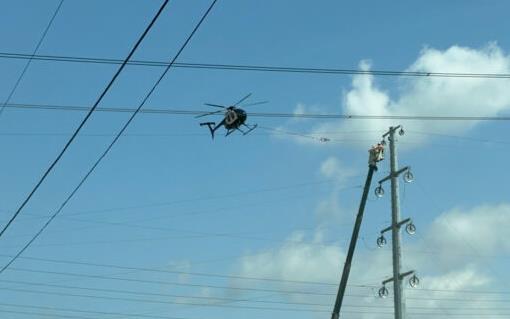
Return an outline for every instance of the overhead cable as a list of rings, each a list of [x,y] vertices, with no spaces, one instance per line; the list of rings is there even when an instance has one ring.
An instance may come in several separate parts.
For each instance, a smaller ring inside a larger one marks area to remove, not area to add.
[[[197,276],[230,279],[244,279],[251,280],[268,281],[285,283],[306,284],[310,284],[335,287],[335,282],[304,281],[296,280],[289,280],[274,278],[248,276],[216,274],[212,273],[202,273],[153,268],[135,267],[110,264],[102,264],[83,261],[77,261],[56,259],[36,257],[27,257],[23,256],[22,258],[27,260],[44,262],[80,266],[87,266],[105,268],[124,270],[131,270],[164,274],[171,274]],[[506,291],[488,290],[459,290],[443,289],[421,288],[408,289],[415,292],[429,291],[440,292],[453,292],[473,294],[487,294],[492,295],[496,294],[505,295],[510,295],[510,290]],[[375,285],[349,284],[350,287],[363,288],[369,288],[367,289],[378,288]],[[78,275],[80,274],[58,273],[58,272],[54,274],[73,275]],[[26,269],[17,269],[19,271],[33,271]],[[0,255],[0,257],[6,257],[9,255]],[[106,278],[103,276],[98,276],[98,278]],[[117,277],[105,277],[116,279]],[[159,281],[156,283],[165,283]],[[281,290],[277,290],[277,292],[282,292]],[[267,292],[275,292],[273,291],[264,291]]]
[[[129,295],[149,297],[180,298],[186,299],[211,301],[232,302],[254,303],[263,304],[279,304],[286,305],[309,306],[329,307],[329,304],[303,301],[296,302],[292,301],[282,301],[261,299],[253,300],[246,298],[232,298],[208,296],[174,294],[151,292],[142,292],[138,290],[117,289],[89,287],[73,285],[68,285],[45,283],[40,283],[23,281],[9,280],[0,280],[1,283],[5,283],[41,287],[48,288],[69,289],[73,290],[94,292],[124,294]],[[346,305],[349,307],[359,307],[356,305]],[[7,290],[11,287],[8,287]]]
[[[348,120],[408,120],[431,121],[510,121],[510,116],[471,116],[449,115],[375,115],[346,114],[316,113],[300,113],[268,112],[247,112],[248,116],[252,117],[267,118],[291,118],[314,119],[337,120],[337,119]],[[25,109],[44,110],[67,111],[77,111],[84,112],[89,109],[83,106],[67,105],[35,104],[15,103],[10,103],[5,106],[6,108]],[[139,110],[138,113],[149,114],[176,115],[185,115],[194,116],[207,114],[210,111],[196,110],[191,110],[186,107],[181,109],[159,108],[148,108]],[[102,107],[97,109],[96,112],[130,113],[137,111],[136,107]]]
[[[49,225],[53,220],[64,208],[67,204],[74,196],[92,173],[95,169],[106,156],[119,139],[141,109],[156,89],[177,59],[187,46],[198,29],[202,24],[218,0],[213,0],[211,4],[201,18],[180,48],[166,68],[138,106],[109,145],[92,166],[73,190],[48,220],[18,253],[5,265],[0,270],[0,274],[6,269],[30,246]],[[168,2],[170,0],[166,0],[162,5],[160,9],[145,32],[144,35],[148,32]],[[128,61],[134,52],[134,49],[126,59],[126,63]],[[94,110],[98,103],[96,103],[87,116],[90,116],[92,111]],[[79,129],[73,136],[70,141],[78,134]],[[123,68],[126,64],[122,64]],[[106,93],[106,90],[103,95]]]
[[[117,301],[143,303],[174,305],[189,305],[197,307],[213,307],[237,309],[255,310],[262,311],[297,312],[324,313],[329,311],[314,307],[303,308],[289,307],[276,307],[262,306],[236,305],[212,303],[201,303],[177,300],[161,300],[132,298],[105,296],[101,296],[85,294],[69,293],[60,292],[23,289],[13,288],[3,288],[9,291],[36,294],[41,294],[59,296],[92,299],[106,301]],[[344,313],[355,313],[390,314],[393,312],[381,312],[379,309],[376,313],[373,308],[385,309],[389,306],[367,305],[361,305],[359,306],[351,306],[351,308],[360,308],[360,310],[348,310]],[[475,313],[471,312],[465,312],[461,314],[458,313],[454,315],[475,315],[479,316],[488,315],[494,315],[483,311],[500,310],[509,310],[509,308],[501,307],[493,308],[462,308],[465,310],[479,310]],[[438,312],[412,312],[412,314],[419,315],[438,315]],[[435,310],[428,307],[409,307],[414,309]],[[455,310],[460,308],[449,307],[445,309]],[[508,315],[508,313],[501,313],[495,315]]]
[[[409,71],[383,70],[366,70],[342,68],[325,68],[303,67],[280,66],[258,65],[230,64],[192,63],[174,63],[172,67],[179,68],[235,71],[250,71],[280,73],[295,73],[314,74],[337,75],[364,75],[387,76],[426,77],[468,78],[508,79],[510,79],[510,73],[485,73],[441,72]],[[101,58],[70,56],[44,55],[36,55],[31,59],[43,61],[70,62],[78,63],[107,64],[113,65],[122,63],[121,60],[109,58]],[[133,60],[128,63],[129,65],[153,67],[164,67],[168,66],[168,62],[144,60]],[[20,53],[4,52],[0,52],[0,58],[9,59],[28,59],[30,55]]]
[[[329,307],[330,303],[322,303],[306,301],[287,301],[264,299],[259,299],[253,300],[246,298],[232,298],[197,295],[189,295],[173,294],[157,292],[140,291],[139,289],[134,290],[120,289],[102,288],[81,286],[34,282],[13,280],[0,280],[1,283],[5,283],[32,286],[50,288],[66,289],[97,292],[124,294],[137,296],[154,297],[195,299],[200,300],[214,301],[237,302],[268,304],[296,305],[307,306],[314,306]],[[467,298],[449,298],[443,299],[433,298],[431,299],[427,298],[427,300],[457,301],[472,302],[476,300],[478,303],[483,302],[499,303],[500,302],[508,302],[508,299],[500,300],[490,300]],[[473,308],[467,308],[464,306],[457,306],[455,307],[448,307],[443,309],[455,310],[454,309],[472,310],[505,309],[510,310],[510,308],[503,308],[500,306],[488,306]],[[363,308],[364,307],[373,308],[374,306],[366,305],[349,304],[345,307]],[[351,294],[345,296],[352,297],[367,298],[369,295]],[[416,306],[409,307],[412,309],[428,309],[428,307]],[[409,300],[423,300],[423,298],[415,298]],[[375,306],[377,307],[385,308],[393,306]],[[379,297],[373,296],[374,299]]]
[[[142,34],[138,39],[121,65],[117,70],[114,75],[95,102],[72,135],[58,155],[47,169],[28,195],[7,223],[0,232],[0,237],[2,236],[30,200],[49,174],[60,160],[69,147],[90,117],[96,109],[120,74],[125,67],[130,58],[132,57],[139,46],[149,32],[156,21],[170,0],[165,0]],[[0,270],[0,273],[4,271],[14,260],[12,260]],[[44,226],[45,228],[48,223]]]
[[[322,310],[310,307],[306,308],[262,306],[236,305],[194,302],[189,301],[171,300],[148,299],[125,297],[103,296],[88,294],[40,290],[6,287],[1,287],[2,291],[18,292],[34,294],[51,295],[55,296],[84,298],[91,299],[109,301],[118,301],[170,305],[187,305],[199,307],[213,307],[239,309],[260,310],[280,311],[301,312],[329,312],[326,310]]]
[[[236,302],[266,304],[274,304],[293,305],[329,307],[331,304],[305,301],[286,301],[266,299],[257,299],[253,300],[248,298],[241,299],[198,295],[191,295],[171,294],[158,292],[142,291],[139,289],[132,290],[90,287],[73,285],[69,285],[13,280],[0,280],[1,283],[13,284],[31,286],[50,288],[78,290],[105,293],[111,293],[150,297],[181,298],[202,300],[211,301]],[[464,298],[427,298],[427,300],[434,300],[464,302],[471,302],[476,301],[479,303],[507,303],[509,299],[494,299]],[[362,294],[346,294],[351,298],[367,298],[371,297],[377,300],[379,297]],[[478,310],[482,308],[470,308],[460,305],[460,306],[444,308],[445,309],[463,309]],[[345,307],[364,308],[362,307],[372,308],[375,306],[367,305],[350,304]],[[491,306],[484,306],[483,310],[494,309],[505,309],[500,306],[495,305]],[[415,301],[423,301],[424,298],[411,297],[407,299]],[[413,309],[428,309],[428,307],[424,307],[417,305],[409,308]],[[282,292],[277,295],[290,295],[286,292]],[[393,307],[391,306],[376,306],[382,308]],[[509,310],[510,308],[505,308]]]
[[[8,269],[12,271],[36,274],[53,275],[80,278],[96,279],[114,281],[118,281],[136,284],[150,284],[174,286],[216,289],[242,291],[249,291],[295,295],[335,296],[332,292],[316,291],[300,289],[286,289],[268,288],[249,286],[239,286],[191,283],[178,281],[156,280],[132,278],[121,277],[109,275],[93,274],[69,272],[55,271],[13,267]],[[454,293],[472,292],[481,296],[499,294],[509,296],[510,292],[504,291],[480,291],[476,292],[471,290],[444,290],[444,292]],[[436,299],[427,297],[427,299],[434,300],[461,301],[473,301],[479,299],[473,298],[447,298],[439,297]],[[492,299],[484,299],[478,301],[491,302],[503,302],[506,300]],[[352,297],[370,297],[370,295],[352,294],[348,295]],[[424,300],[422,297],[411,296],[406,299]],[[421,289],[415,292],[431,291],[428,289]],[[367,289],[377,288],[375,286],[371,287],[367,286]]]
[[[77,313],[89,314],[97,316],[98,315],[114,316],[125,317],[144,318],[157,319],[187,319],[182,317],[167,316],[151,315],[147,314],[125,313],[87,310],[72,308],[67,308],[48,306],[37,306],[33,304],[24,304],[4,303],[0,303],[0,306],[5,307],[9,307],[27,309],[35,309],[47,311],[51,311],[51,314],[46,315],[52,318],[61,318],[61,315],[54,315],[54,311],[66,312]],[[41,316],[47,316],[43,313],[33,313],[34,315]],[[64,314],[63,318],[68,318],[68,316]],[[5,311],[4,310],[0,310],[0,313]]]
[[[25,55],[25,59],[28,60],[23,68],[16,81],[14,85],[10,91],[5,101],[0,108],[0,116],[2,115],[6,105],[10,102],[12,98],[28,69],[35,56],[43,42],[56,17],[61,9],[62,5],[65,0],[60,0],[44,30],[40,38],[33,51],[31,55]]]

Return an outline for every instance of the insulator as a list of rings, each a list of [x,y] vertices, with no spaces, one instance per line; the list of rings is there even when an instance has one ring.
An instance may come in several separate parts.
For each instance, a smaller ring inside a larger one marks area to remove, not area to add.
[[[386,298],[389,294],[389,293],[388,289],[384,286],[383,286],[378,290],[378,294],[380,298]]]
[[[409,281],[409,285],[413,288],[417,287],[419,285],[420,281],[418,277],[417,277],[414,273],[412,277],[410,277]]]
[[[403,136],[405,134],[405,130],[404,132],[403,128],[400,128],[399,132],[398,132],[400,136]]]
[[[413,182],[414,180],[414,176],[410,170],[408,170],[403,174],[403,178],[404,182],[409,183]]]
[[[381,234],[381,236],[377,238],[377,243],[378,247],[382,247],[387,244],[387,241],[385,237]]]
[[[384,193],[384,190],[381,185],[380,185],[375,188],[375,195],[379,198],[383,197]]]
[[[410,235],[412,235],[416,233],[416,226],[411,222],[409,222],[406,226],[406,232]]]

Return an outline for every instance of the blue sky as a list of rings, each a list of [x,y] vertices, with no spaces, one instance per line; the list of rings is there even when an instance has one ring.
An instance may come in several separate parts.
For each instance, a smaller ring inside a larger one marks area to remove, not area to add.
[[[67,317],[124,318],[128,312],[148,316],[194,318],[328,318],[367,168],[367,150],[390,125],[403,124],[407,134],[399,138],[399,164],[412,166],[416,182],[401,186],[402,216],[412,217],[419,230],[414,238],[403,233],[405,269],[416,269],[423,281],[420,289],[408,292],[409,319],[433,313],[436,318],[468,314],[497,319],[509,314],[500,301],[507,299],[509,246],[504,235],[510,223],[507,122],[297,120],[293,119],[248,118],[261,127],[249,135],[211,138],[192,116],[141,114],[65,210],[12,268],[0,275],[0,310],[6,318],[34,318],[34,314],[14,314],[20,311]],[[446,72],[510,73],[508,5],[505,1],[394,2],[390,4],[376,1],[220,1],[178,61],[183,62]],[[364,114],[369,115],[433,115],[508,116],[510,112],[509,80],[422,78],[323,75],[172,69],[147,103],[147,108],[209,110],[202,103],[230,104],[253,91],[252,101],[269,100],[268,104],[253,107],[254,111]],[[38,54],[123,59],[157,9],[161,1],[65,0]],[[0,118],[0,161],[1,221],[6,222],[53,159],[85,114],[80,112],[6,109]],[[2,262],[20,249],[67,196],[127,119],[127,113],[96,113],[15,223],[1,239]],[[353,268],[345,311],[354,318],[391,318],[392,301],[373,298],[381,281],[391,274],[391,256],[388,248],[375,250],[378,231],[389,224],[389,196],[377,200],[371,191]],[[117,66],[33,61],[10,102],[91,106],[115,71]],[[0,12],[0,52],[31,54],[59,1],[4,0]],[[170,61],[210,2],[174,0],[169,5],[136,54],[136,59]],[[162,68],[127,66],[99,107],[136,107],[157,78]],[[26,61],[0,58],[0,101],[6,99]],[[77,261],[139,268],[138,270],[70,264]],[[389,168],[389,161],[382,162],[375,180],[383,179]],[[331,138],[329,144],[285,132]],[[234,276],[275,279],[271,281],[242,279]],[[176,272],[147,272],[139,269],[149,268]],[[101,279],[93,276],[125,278],[129,280]],[[294,281],[309,281],[326,284],[301,284]],[[115,316],[91,312],[121,312]],[[6,303],[48,308],[17,307]],[[86,312],[65,312],[62,307]],[[288,293],[310,291],[316,294]],[[220,274],[230,278],[205,275]],[[66,261],[59,263],[39,259]]]

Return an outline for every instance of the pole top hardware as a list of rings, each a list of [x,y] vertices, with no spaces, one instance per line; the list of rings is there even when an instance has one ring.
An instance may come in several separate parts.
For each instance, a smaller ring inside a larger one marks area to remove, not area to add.
[[[381,184],[389,180],[394,176],[397,177],[401,174],[405,172],[410,172],[404,176],[404,181],[409,183],[413,181],[414,179],[414,175],[409,171],[411,171],[411,167],[409,166],[407,166],[387,176],[379,181],[378,183]]]

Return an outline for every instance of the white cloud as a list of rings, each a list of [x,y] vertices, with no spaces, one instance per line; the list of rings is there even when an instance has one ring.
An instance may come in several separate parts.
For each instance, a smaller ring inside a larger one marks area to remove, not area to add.
[[[510,243],[506,229],[510,229],[510,205],[506,204],[498,205],[482,205],[468,210],[454,209],[438,217],[432,224],[425,238],[424,244],[434,248],[443,247],[447,248],[442,250],[441,258],[449,261],[449,263],[463,263],[477,261],[483,261],[492,256],[510,252]]]
[[[437,290],[437,292],[441,292],[445,290],[456,292],[470,290],[484,286],[490,283],[491,281],[487,276],[483,275],[476,269],[472,266],[469,265],[458,271],[450,272],[436,276],[427,276],[421,279],[426,283],[426,287],[429,289]]]
[[[427,276],[421,279],[426,283],[426,291],[418,289],[414,290],[408,290],[407,295],[413,299],[408,302],[409,311],[424,312],[423,310],[413,310],[413,307],[425,307],[429,313],[435,313],[434,318],[450,318],[454,315],[458,314],[462,314],[466,317],[476,316],[479,318],[499,318],[507,312],[504,307],[502,308],[500,303],[487,302],[487,300],[497,300],[505,297],[504,295],[494,294],[484,295],[483,291],[490,289],[492,280],[475,267],[469,265],[463,267],[458,270],[440,275],[434,276]],[[478,291],[482,293],[475,293]]]
[[[504,295],[498,294],[468,293],[473,291],[497,290],[502,287],[501,278],[495,279],[498,275],[483,265],[489,261],[473,258],[472,254],[499,254],[510,251],[510,246],[506,239],[507,233],[496,229],[508,229],[510,225],[510,204],[483,205],[467,210],[454,209],[440,215],[423,231],[424,235],[418,243],[406,245],[409,249],[405,256],[405,263],[418,271],[421,281],[419,288],[414,290],[406,290],[408,313],[432,313],[434,318],[448,318],[450,314],[480,314],[484,318],[491,318],[491,314],[506,313],[504,309],[498,309],[498,303],[487,303],[487,299],[506,299]],[[312,239],[308,239],[304,232],[292,234],[285,243],[270,249],[266,249],[259,253],[246,255],[237,265],[235,273],[243,276],[292,280],[338,283],[345,256],[346,243],[326,243],[322,232],[316,230]],[[381,280],[391,276],[391,253],[387,250],[365,251],[359,241],[349,282],[351,284],[379,285]],[[376,309],[391,310],[392,300],[381,300],[373,298],[378,288],[370,289],[351,288],[347,293],[366,294],[366,298],[361,299],[350,298],[345,304],[362,304],[377,307],[368,309]],[[287,297],[294,302],[304,301],[333,305],[334,296],[311,297],[294,295]],[[274,288],[287,289],[296,289],[296,283],[276,282]],[[356,316],[354,318],[383,318],[387,316],[372,313]],[[336,292],[336,287],[320,287],[321,291]],[[476,251],[465,242],[469,238],[477,240],[470,243]],[[425,251],[437,253],[440,255],[420,254]],[[490,273],[481,271],[483,268]]]
[[[426,77],[400,77],[401,84],[394,96],[378,86],[373,76],[366,74],[353,76],[351,89],[344,93],[340,113],[352,115],[398,115],[457,116],[497,116],[510,110],[510,79],[470,78]],[[416,61],[406,70],[422,72],[487,73],[510,73],[510,56],[505,54],[496,44],[490,44],[480,49],[457,46],[453,46],[443,51],[431,48],[423,49]],[[480,123],[475,121],[447,121],[359,120],[343,120],[324,124],[313,128],[309,133],[327,136],[330,131],[363,131],[358,136],[363,138],[363,145],[366,146],[366,139],[377,143],[381,134],[391,125],[402,124],[410,131],[462,134]],[[368,70],[372,67],[369,62],[363,60],[359,66],[361,70]],[[412,135],[413,142],[424,142],[424,135]],[[300,105],[300,110],[306,110],[305,105]]]
[[[326,178],[334,180],[335,182],[334,186],[333,186],[329,195],[318,202],[315,212],[321,222],[330,222],[334,220],[337,221],[345,217],[344,211],[341,206],[339,198],[340,193],[346,185],[348,180],[358,174],[355,170],[345,165],[336,157],[330,156],[320,164],[319,173]],[[352,218],[348,218],[349,222]]]
[[[307,241],[303,233],[294,233],[288,238],[286,242],[279,247],[267,250],[262,254],[247,255],[241,261],[239,267],[239,273],[246,276],[264,278],[276,278],[284,280],[312,281],[321,282],[336,282],[338,279],[339,262],[346,258],[338,245],[327,245],[322,242],[320,234],[317,234],[314,239]]]
[[[339,159],[335,157],[331,156],[321,163],[320,172],[324,177],[328,178],[333,179],[340,183],[344,183],[348,179],[356,175],[356,172],[352,169],[343,165]]]
[[[168,270],[178,270],[183,272],[178,275],[178,281],[181,283],[185,283],[189,281],[190,278],[191,277],[184,272],[191,271],[192,265],[190,261],[186,260],[179,260],[177,261],[173,261],[169,262],[165,268]]]

